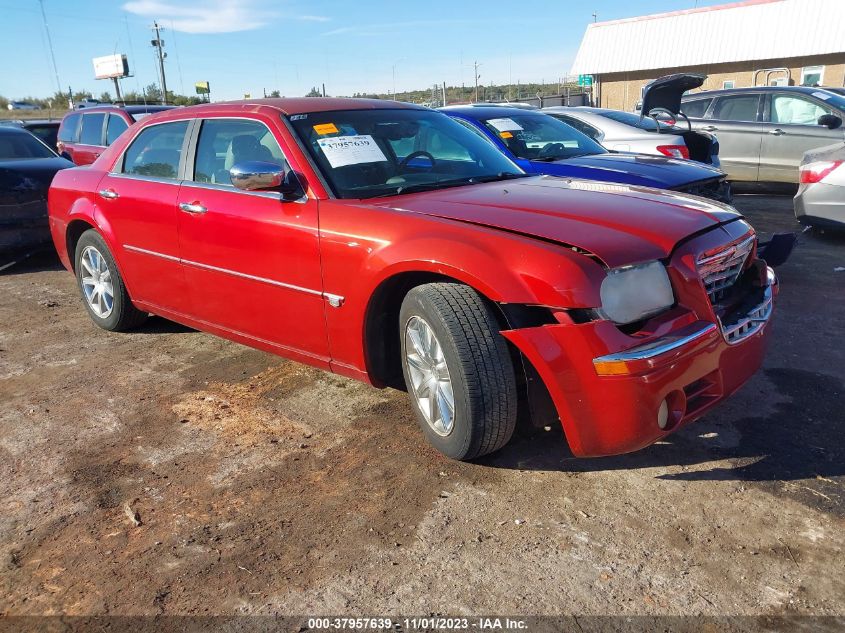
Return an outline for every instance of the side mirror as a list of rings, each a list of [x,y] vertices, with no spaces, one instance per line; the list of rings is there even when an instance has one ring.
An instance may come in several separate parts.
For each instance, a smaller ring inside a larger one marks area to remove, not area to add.
[[[830,114],[824,114],[818,118],[817,123],[818,125],[826,127],[830,129],[835,129],[839,128],[842,124],[842,120],[840,117]]]
[[[274,163],[262,161],[245,161],[234,164],[229,171],[232,184],[238,189],[250,191],[273,189],[279,189],[285,181],[287,173],[284,167]]]

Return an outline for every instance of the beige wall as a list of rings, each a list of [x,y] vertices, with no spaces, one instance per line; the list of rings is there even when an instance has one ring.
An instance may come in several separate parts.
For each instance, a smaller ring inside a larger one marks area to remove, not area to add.
[[[598,79],[598,93],[601,107],[631,111],[640,99],[642,86],[655,78],[679,72],[703,73],[709,76],[700,90],[722,89],[724,80],[733,80],[736,88],[753,86],[753,77],[755,70],[780,67],[790,68],[790,85],[801,85],[801,69],[808,66],[825,66],[822,84],[830,86],[845,86],[845,52],[829,55],[773,60],[768,60],[676,68],[667,68],[654,70],[600,75]],[[757,80],[758,85],[764,85],[765,73],[759,73]],[[784,77],[784,73],[772,74],[770,78]]]

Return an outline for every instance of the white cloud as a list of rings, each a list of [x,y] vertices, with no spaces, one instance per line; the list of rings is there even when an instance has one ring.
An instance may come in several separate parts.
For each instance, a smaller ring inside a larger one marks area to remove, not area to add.
[[[237,32],[257,29],[279,18],[284,18],[316,22],[328,22],[329,18],[317,15],[287,15],[269,8],[267,0],[184,0],[132,0],[123,4],[123,9],[131,13],[158,20],[165,25],[181,32],[203,34]]]

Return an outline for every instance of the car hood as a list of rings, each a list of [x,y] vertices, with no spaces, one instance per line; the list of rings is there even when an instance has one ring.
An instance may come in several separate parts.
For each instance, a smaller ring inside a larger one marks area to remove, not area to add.
[[[593,254],[611,267],[667,258],[678,243],[688,236],[743,217],[731,207],[693,196],[633,186],[542,176],[514,180],[473,185],[367,201],[374,205],[500,229],[585,250]]]
[[[680,73],[657,78],[644,87],[641,111],[641,116],[647,116],[654,108],[664,108],[675,114],[679,114],[682,96],[685,92],[700,87],[708,76],[702,74]]]
[[[608,153],[582,156],[551,162],[530,162],[535,173],[613,182],[619,180],[638,185],[661,188],[677,188],[691,183],[725,176],[721,171],[697,162],[644,154],[630,153]]]

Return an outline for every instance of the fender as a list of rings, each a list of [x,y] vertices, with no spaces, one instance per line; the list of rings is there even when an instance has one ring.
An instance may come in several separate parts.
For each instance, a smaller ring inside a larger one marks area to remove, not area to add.
[[[368,315],[380,308],[381,288],[402,274],[417,273],[430,279],[451,278],[469,285],[493,302],[545,306],[551,308],[592,308],[600,305],[599,289],[605,276],[604,268],[591,258],[561,245],[497,229],[382,207],[342,204],[329,200],[320,203],[320,247],[323,266],[324,292],[344,298],[341,307],[326,307],[326,319],[333,362],[366,372],[363,345]]]

